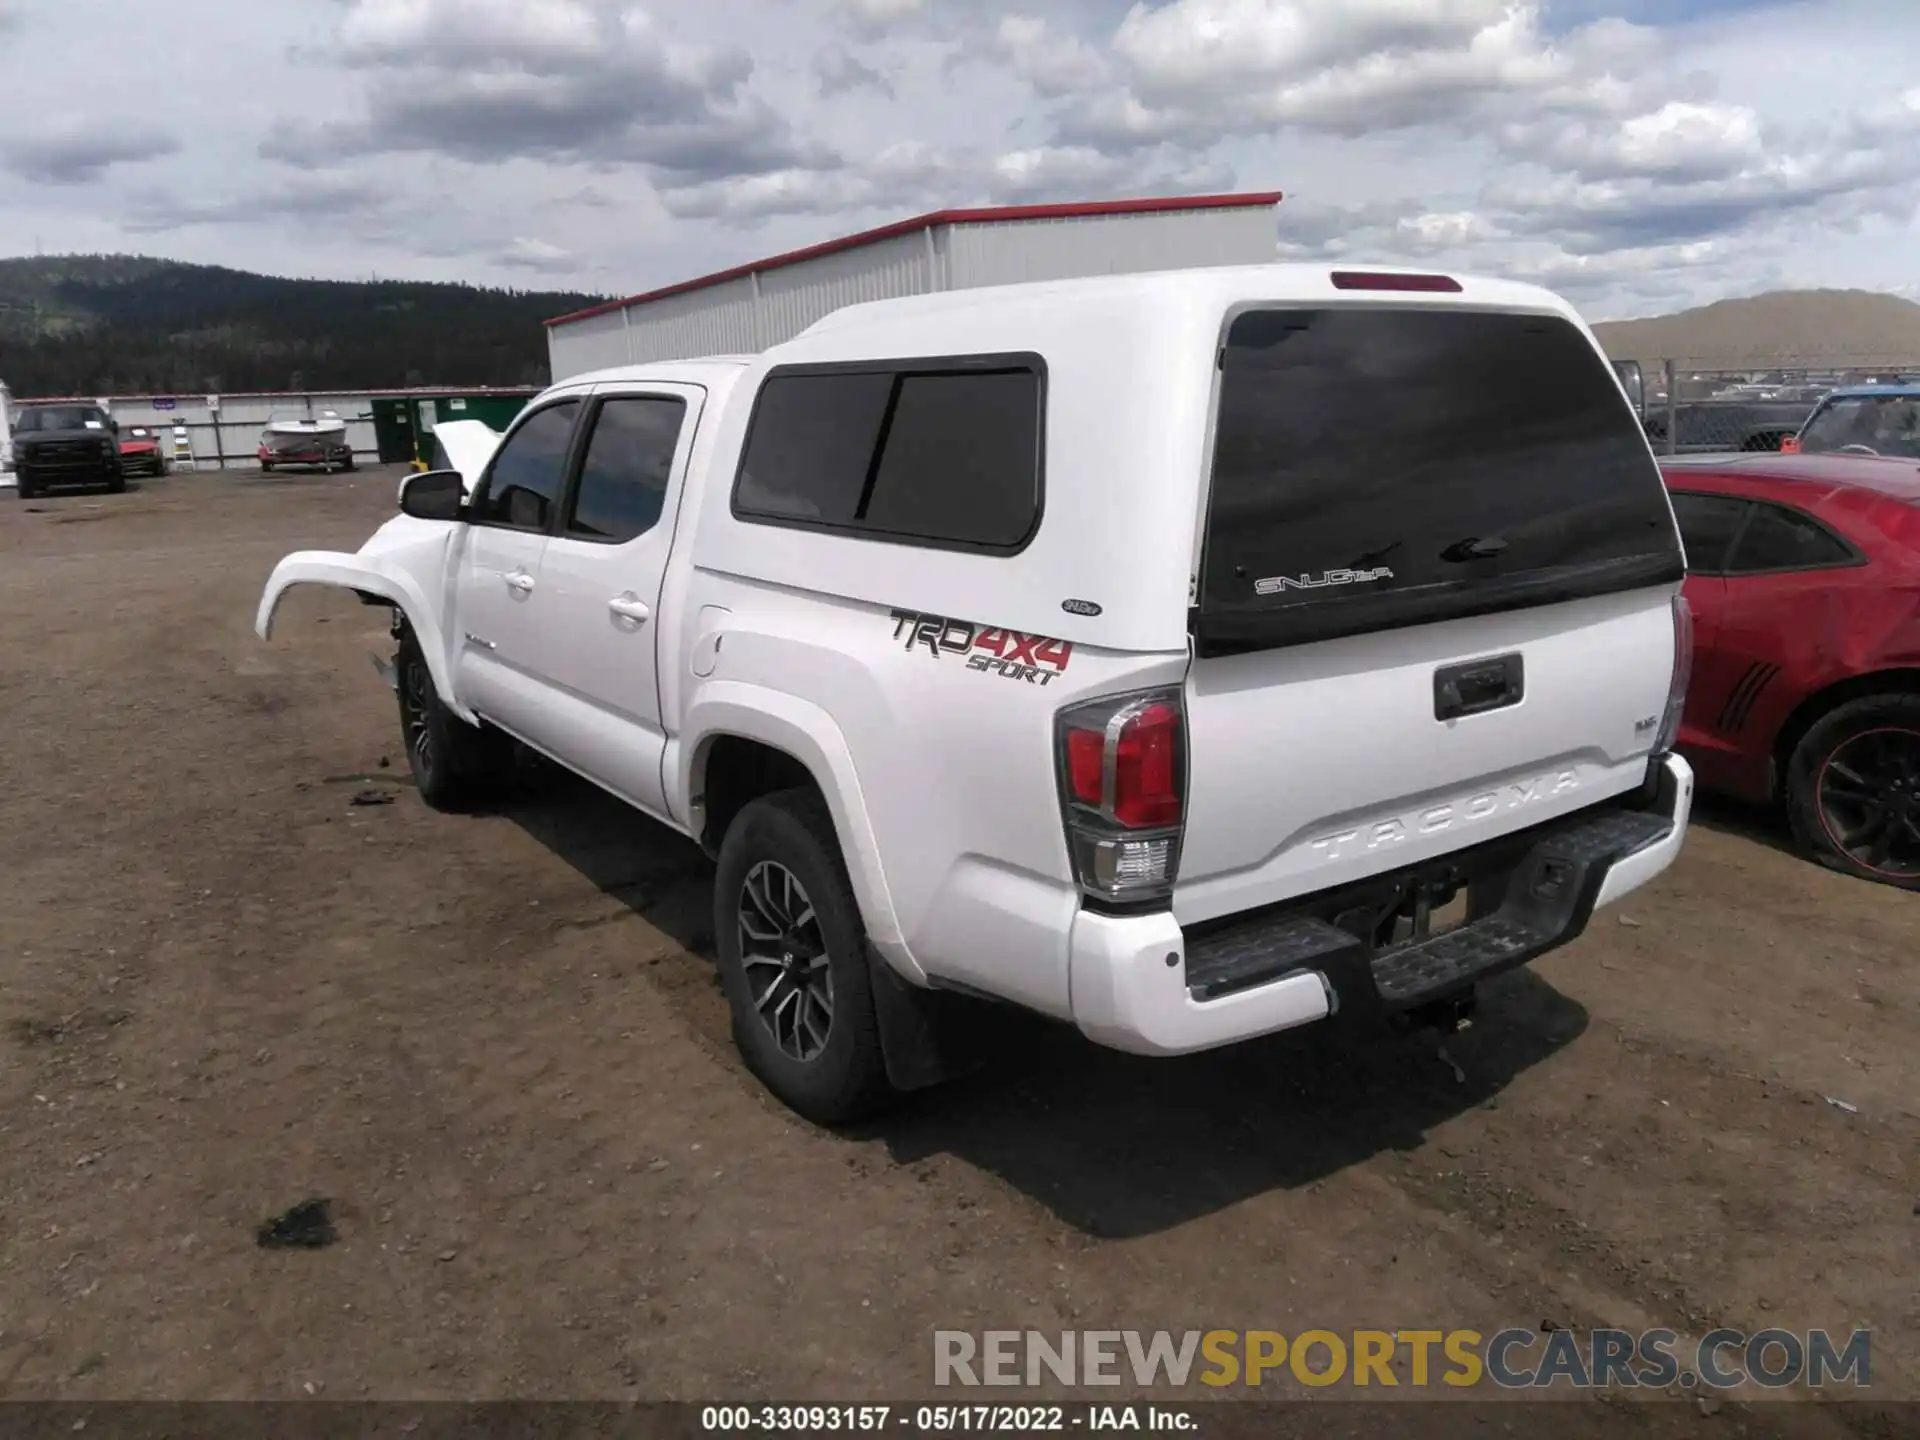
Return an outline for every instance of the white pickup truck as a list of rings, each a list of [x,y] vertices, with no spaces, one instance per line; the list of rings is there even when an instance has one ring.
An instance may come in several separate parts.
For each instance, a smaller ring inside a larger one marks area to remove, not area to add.
[[[1005,1001],[1071,1023],[1098,1042],[1147,1055],[1199,1051],[1347,1013],[1454,1024],[1481,981],[1577,937],[1593,912],[1668,867],[1688,825],[1693,776],[1672,748],[1690,658],[1682,550],[1663,485],[1633,409],[1592,336],[1563,301],[1530,286],[1445,276],[1269,265],[1044,283],[851,305],[767,353],[611,370],[558,383],[524,412],[468,487],[453,471],[408,477],[397,516],[356,553],[295,553],[276,567],[258,608],[261,637],[290,586],[338,585],[393,609],[400,714],[413,773],[428,804],[456,809],[500,779],[517,738],[716,854],[715,945],[744,1059],[777,1095],[807,1117],[840,1122],[952,1068],[943,992]]]

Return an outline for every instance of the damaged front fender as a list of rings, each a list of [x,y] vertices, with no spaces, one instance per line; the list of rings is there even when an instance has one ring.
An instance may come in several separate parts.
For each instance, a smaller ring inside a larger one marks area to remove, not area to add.
[[[475,718],[461,702],[452,683],[451,656],[444,624],[450,609],[450,554],[457,526],[399,516],[378,530],[358,552],[304,551],[289,554],[275,566],[256,610],[255,633],[263,640],[271,640],[277,611],[287,592],[298,585],[327,585],[391,604],[401,612],[417,638],[439,696],[458,716],[471,722]]]

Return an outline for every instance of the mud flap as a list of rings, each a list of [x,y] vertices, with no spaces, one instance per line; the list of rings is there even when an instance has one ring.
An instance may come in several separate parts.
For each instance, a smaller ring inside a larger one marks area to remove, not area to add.
[[[979,1069],[987,1059],[978,1012],[987,1005],[964,996],[922,989],[901,978],[890,965],[869,951],[868,959],[873,1000],[887,1076],[892,1087],[903,1092],[926,1088]]]

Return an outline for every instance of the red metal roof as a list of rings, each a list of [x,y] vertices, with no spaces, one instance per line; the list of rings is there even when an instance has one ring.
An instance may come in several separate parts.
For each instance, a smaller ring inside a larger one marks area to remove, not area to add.
[[[942,225],[1069,219],[1102,216],[1275,206],[1285,198],[1279,191],[1055,204],[942,210],[821,243],[549,319],[544,324],[555,327],[640,304],[698,290],[766,271]]]
[[[315,389],[280,391],[218,391],[223,403],[228,400],[360,398],[373,399],[398,398],[482,398],[523,395],[531,397],[541,393],[541,386],[476,386],[472,387],[414,387],[362,388],[353,390]],[[116,402],[148,401],[168,398],[205,409],[205,391],[188,392],[182,391],[129,393],[115,392],[103,397],[96,391],[85,395],[67,396],[25,397],[9,394],[14,404],[21,407],[57,404],[95,404],[103,398]]]

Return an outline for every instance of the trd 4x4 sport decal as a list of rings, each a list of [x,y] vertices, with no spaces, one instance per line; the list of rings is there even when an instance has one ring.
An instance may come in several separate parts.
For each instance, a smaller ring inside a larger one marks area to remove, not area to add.
[[[895,623],[894,639],[904,639],[904,647],[910,651],[923,647],[936,659],[944,654],[966,656],[968,669],[1044,686],[1067,669],[1073,648],[1071,642],[939,616],[926,615],[896,609],[889,612]]]

